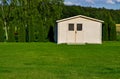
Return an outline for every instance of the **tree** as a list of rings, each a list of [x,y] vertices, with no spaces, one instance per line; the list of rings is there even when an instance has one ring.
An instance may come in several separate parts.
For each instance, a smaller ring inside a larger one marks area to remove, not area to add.
[[[9,13],[8,15],[9,11],[9,7],[6,5],[8,5],[6,0],[2,0],[1,10],[2,12],[2,18],[4,26],[5,36],[5,41],[8,41],[8,28],[7,24]]]

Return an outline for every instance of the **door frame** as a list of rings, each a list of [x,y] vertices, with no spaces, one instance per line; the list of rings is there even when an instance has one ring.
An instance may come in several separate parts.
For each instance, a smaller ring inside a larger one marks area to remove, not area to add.
[[[67,44],[84,44],[84,36],[83,23],[68,23],[67,26],[67,38],[66,36],[67,40]],[[70,37],[69,33],[70,35],[69,31],[70,32],[69,28],[69,24],[74,24],[74,31],[70,31],[73,32],[73,34],[75,37],[73,42],[69,42],[68,39],[69,41],[69,35]],[[83,38],[82,42],[77,42],[77,34],[78,32],[82,32],[82,38]],[[82,31],[78,31],[77,28],[77,24],[82,24]]]

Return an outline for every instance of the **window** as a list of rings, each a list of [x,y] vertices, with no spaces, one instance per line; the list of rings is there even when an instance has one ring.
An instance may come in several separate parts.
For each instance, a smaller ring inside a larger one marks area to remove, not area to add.
[[[82,24],[77,24],[77,31],[82,31]]]
[[[69,26],[68,30],[70,31],[74,31],[74,24],[69,24]]]

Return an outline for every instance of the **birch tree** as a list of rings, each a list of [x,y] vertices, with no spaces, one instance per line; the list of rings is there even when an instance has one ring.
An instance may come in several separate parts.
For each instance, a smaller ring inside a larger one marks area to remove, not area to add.
[[[2,3],[1,8],[2,14],[2,18],[4,26],[5,36],[5,41],[8,41],[8,29],[9,27],[7,25],[7,15],[8,17],[7,12],[8,14],[7,8],[8,10],[7,1],[5,0],[1,0],[1,5]],[[5,11],[5,9],[6,9],[6,10]]]

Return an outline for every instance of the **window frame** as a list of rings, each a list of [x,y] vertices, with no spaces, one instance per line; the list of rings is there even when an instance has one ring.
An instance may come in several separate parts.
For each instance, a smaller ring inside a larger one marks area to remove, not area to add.
[[[78,23],[77,26],[76,31],[77,30],[78,31],[82,31],[83,29],[83,24],[82,23]],[[78,25],[80,25],[80,29],[78,26]]]
[[[74,23],[69,23],[68,26],[68,31],[74,31],[75,30],[74,26],[75,27]]]

